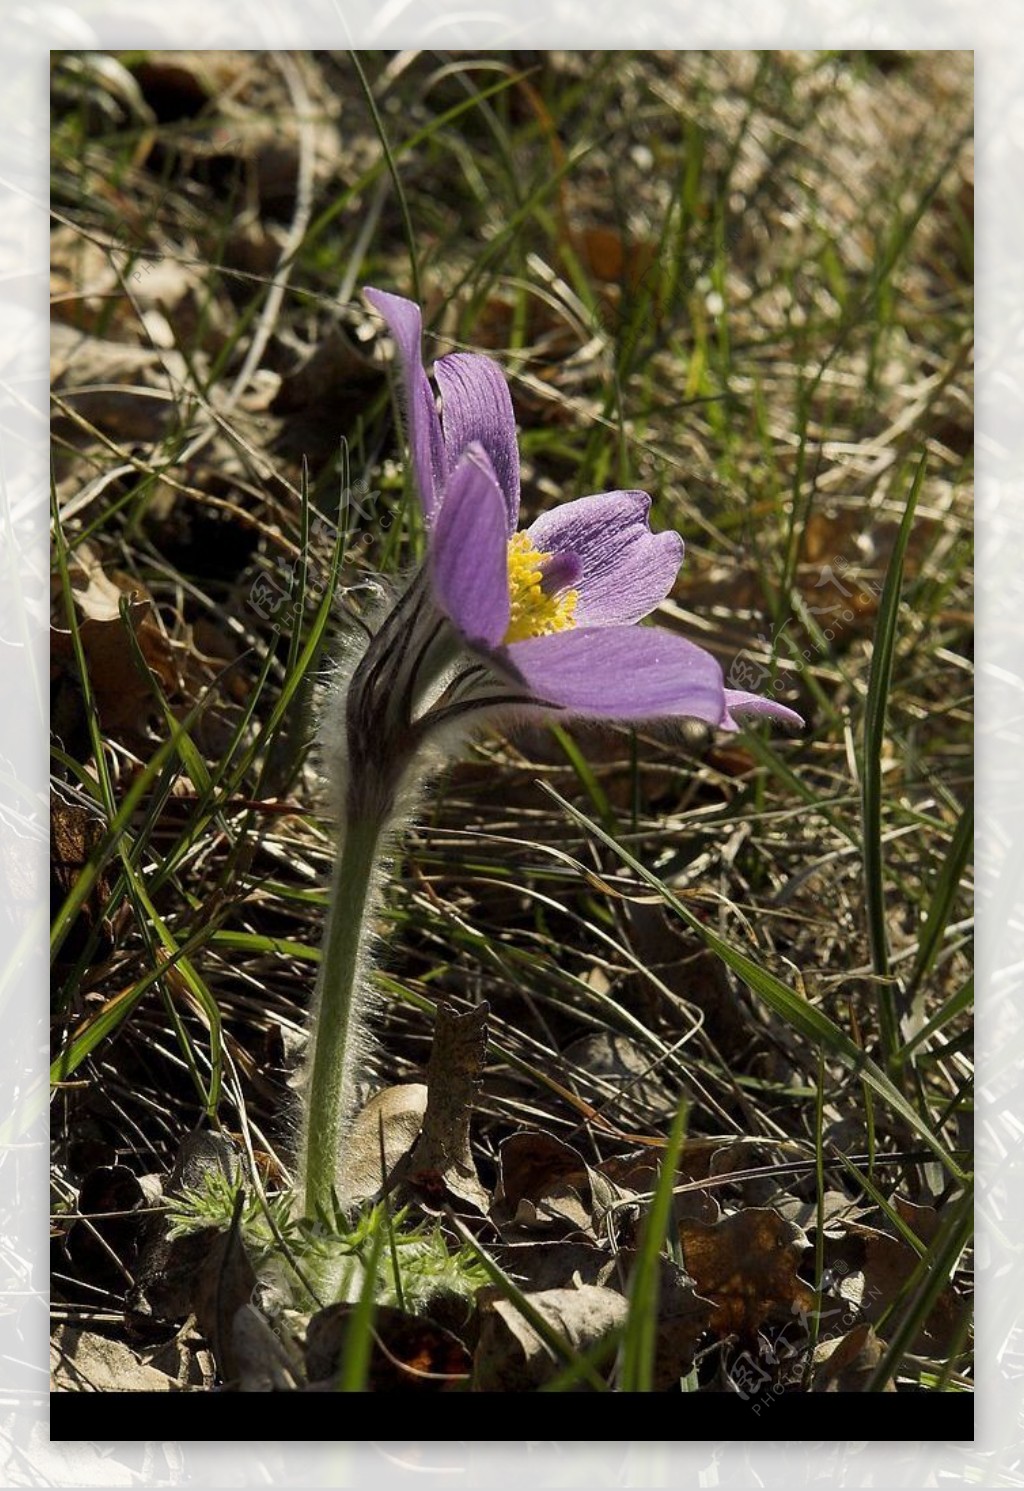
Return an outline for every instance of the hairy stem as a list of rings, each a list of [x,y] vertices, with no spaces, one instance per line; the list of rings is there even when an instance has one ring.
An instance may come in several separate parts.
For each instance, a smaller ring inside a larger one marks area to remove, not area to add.
[[[384,824],[373,819],[351,820],[346,823],[342,849],[334,871],[315,1013],[311,1028],[312,1049],[305,1103],[301,1182],[306,1216],[332,1215],[332,1193],[338,1168],[344,1125],[349,1116],[354,1094],[355,1064],[363,1047],[365,954]]]

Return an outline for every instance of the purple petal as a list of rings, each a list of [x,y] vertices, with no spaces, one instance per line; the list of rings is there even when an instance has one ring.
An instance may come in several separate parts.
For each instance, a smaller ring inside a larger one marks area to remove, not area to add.
[[[771,699],[741,691],[725,689],[726,714],[721,728],[732,731],[741,727],[734,717],[736,714],[766,717],[781,723],[802,727],[805,722],[797,712]]]
[[[442,423],[449,467],[453,467],[469,445],[477,441],[486,451],[505,498],[507,509],[507,532],[510,536],[517,528],[520,496],[519,458],[514,414],[508,386],[500,367],[490,359],[481,355],[456,353],[441,358],[434,364],[434,375],[442,394]]]
[[[721,669],[713,655],[666,629],[637,626],[613,626],[602,628],[575,629],[513,643],[500,654],[526,682],[538,701],[562,706],[574,713],[597,718],[644,720],[667,716],[690,716],[718,726],[726,712]]]
[[[364,292],[366,298],[382,315],[395,342],[403,375],[407,433],[415,481],[428,527],[434,521],[444,486],[447,469],[443,437],[432,390],[423,367],[421,352],[422,319],[420,309],[413,301],[368,287]]]
[[[579,556],[569,551],[560,551],[541,562],[540,567],[543,588],[547,594],[555,594],[578,585],[583,572],[583,566]]]
[[[450,477],[431,538],[431,557],[435,592],[442,607],[469,642],[488,648],[498,646],[508,630],[510,614],[506,501],[483,447],[475,443],[467,449]]]
[[[648,520],[650,497],[639,491],[619,491],[572,500],[542,515],[528,530],[531,541],[542,551],[571,550],[582,562],[576,618],[581,627],[600,627],[634,623],[649,614],[669,593],[683,559],[683,539],[673,531],[652,534]]]

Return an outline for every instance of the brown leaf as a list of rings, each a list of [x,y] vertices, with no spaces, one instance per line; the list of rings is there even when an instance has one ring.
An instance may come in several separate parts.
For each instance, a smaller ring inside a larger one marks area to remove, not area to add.
[[[693,1280],[671,1259],[660,1255],[658,1262],[657,1326],[653,1374],[655,1391],[667,1391],[691,1370],[698,1343],[711,1324],[715,1306],[698,1295]],[[635,1250],[623,1249],[607,1267],[600,1282],[609,1287],[617,1287],[627,1294],[637,1258]]]
[[[50,1341],[51,1385],[54,1391],[107,1392],[160,1392],[177,1390],[178,1383],[167,1374],[143,1363],[127,1345],[104,1336],[61,1324]]]
[[[79,1220],[73,1223],[67,1239],[67,1252],[82,1276],[88,1278],[92,1284],[121,1294],[130,1277],[129,1268],[143,1221],[137,1214],[145,1207],[147,1199],[142,1186],[133,1172],[124,1165],[100,1165],[91,1170],[83,1182],[78,1199]]]
[[[902,1219],[911,1229],[915,1235],[923,1244],[928,1245],[932,1243],[938,1231],[941,1220],[939,1212],[932,1206],[916,1204],[896,1194],[892,1199],[896,1210]]]
[[[919,1255],[902,1240],[859,1223],[848,1222],[844,1239],[831,1242],[826,1256],[829,1267],[840,1277],[839,1293],[868,1323],[875,1324],[898,1297],[919,1263]],[[960,1332],[969,1303],[948,1283],[942,1290],[910,1349],[919,1354],[944,1356],[951,1350]]]
[[[52,796],[50,806],[50,856],[51,902],[53,913],[57,913],[103,836],[103,824],[94,813],[82,805]],[[97,957],[104,958],[114,947],[113,929],[103,915],[110,898],[110,884],[105,872],[100,871],[68,935],[62,944],[59,955],[62,963],[75,961],[81,952],[91,929],[100,922],[102,931],[97,944]]]
[[[648,1195],[654,1192],[659,1178],[658,1152],[646,1149],[623,1156],[609,1157],[597,1167],[622,1191]],[[704,1189],[691,1189],[674,1194],[673,1213],[677,1222],[686,1217],[710,1223],[719,1221],[721,1209],[712,1192]],[[717,1148],[728,1140],[685,1140],[677,1172],[680,1181],[685,1183],[694,1181],[693,1171],[698,1171],[701,1177],[708,1175]]]
[[[857,1325],[843,1337],[822,1342],[814,1350],[814,1369],[811,1387],[812,1392],[862,1392],[884,1353],[885,1343],[879,1340],[870,1324],[865,1322]],[[882,1391],[896,1392],[895,1384],[889,1378]]]
[[[159,707],[142,665],[147,665],[167,696],[178,691],[182,683],[174,647],[159,625],[151,598],[140,593],[140,583],[126,576],[108,576],[89,547],[81,544],[68,565],[75,606],[79,616],[78,628],[92,689],[105,733],[134,737],[141,735],[145,722]],[[77,665],[71,631],[59,625],[51,628],[51,678],[59,693],[62,685],[78,688]],[[127,615],[122,617],[119,606],[127,597]],[[130,639],[133,634],[141,662]]]
[[[480,1334],[473,1361],[473,1391],[534,1391],[548,1381],[562,1368],[559,1360],[514,1305],[495,1290],[483,1290],[480,1296]],[[557,1289],[530,1296],[530,1303],[576,1352],[591,1353],[612,1330],[624,1325],[629,1308],[624,1297],[613,1290],[584,1284],[576,1289]]]
[[[231,1322],[231,1356],[234,1372],[231,1384],[238,1392],[292,1391],[302,1379],[301,1363],[293,1359],[287,1348],[264,1315],[250,1303],[246,1302],[237,1307]]]
[[[679,1225],[686,1269],[693,1278],[699,1294],[716,1305],[710,1328],[720,1335],[733,1333],[752,1338],[760,1324],[775,1313],[790,1316],[794,1310],[811,1311],[815,1303],[815,1292],[796,1275],[796,1268],[808,1243],[803,1231],[769,1208],[747,1208],[712,1224],[685,1220]]]
[[[452,1199],[485,1216],[491,1198],[479,1180],[470,1147],[470,1123],[481,1081],[486,1052],[486,1022],[489,1008],[486,1003],[462,1014],[443,1004],[438,1008],[431,1052],[426,1075],[427,1103],[420,1135],[401,1173],[404,1184],[412,1188],[421,1203],[440,1208]]]
[[[213,1356],[205,1346],[202,1338],[193,1326],[187,1326],[168,1341],[163,1341],[141,1353],[145,1364],[170,1376],[180,1389],[196,1388],[209,1390],[215,1385],[216,1371]]]
[[[642,242],[628,242],[617,230],[601,226],[591,226],[571,235],[574,248],[583,258],[597,280],[609,283],[619,283],[624,280],[632,286],[638,285],[655,261],[657,250],[655,244]]]
[[[213,1352],[221,1379],[228,1384],[241,1379],[243,1362],[237,1351],[238,1341],[247,1339],[236,1335],[235,1324],[239,1312],[249,1304],[257,1284],[257,1279],[242,1241],[240,1230],[236,1227],[225,1232],[217,1232],[209,1240],[205,1254],[192,1282],[191,1305],[199,1328]]]
[[[560,1240],[503,1244],[492,1248],[493,1256],[505,1273],[526,1293],[536,1293],[559,1288],[567,1288],[581,1284],[604,1284],[610,1282],[607,1276],[610,1259],[608,1252],[592,1243]]]
[[[657,1118],[672,1115],[677,1102],[656,1070],[652,1071],[651,1059],[636,1043],[620,1032],[602,1031],[584,1036],[570,1044],[562,1053],[564,1063],[573,1070],[587,1073],[598,1079],[595,1087],[601,1098],[601,1111],[617,1123],[634,1122],[633,1116],[640,1108],[648,1125],[654,1124]],[[623,1094],[621,1102],[615,1097],[619,1093]]]
[[[552,1135],[531,1131],[510,1136],[500,1147],[500,1177],[495,1199],[494,1219],[499,1223],[507,1221],[521,1227],[564,1233],[594,1231],[618,1194],[612,1183],[604,1176],[589,1167],[576,1149]]]
[[[469,1376],[471,1360],[467,1349],[456,1336],[434,1323],[387,1306],[377,1306],[374,1318],[368,1389],[375,1392],[450,1391],[463,1389]],[[333,1391],[341,1361],[347,1328],[357,1307],[338,1303],[316,1313],[309,1321],[306,1336],[306,1371],[311,1390]]]
[[[128,1312],[140,1317],[139,1326],[149,1320],[182,1322],[191,1312],[196,1276],[209,1254],[213,1238],[220,1234],[213,1228],[171,1240],[168,1236],[170,1225],[166,1214],[161,1211],[146,1219],[140,1242],[138,1258],[134,1270],[135,1282],[127,1297]],[[207,1174],[216,1170],[233,1180],[238,1174],[237,1151],[221,1133],[200,1129],[187,1136],[180,1146],[164,1190],[167,1195],[187,1190],[201,1190]]]
[[[357,1205],[373,1200],[394,1177],[397,1166],[410,1152],[420,1131],[427,1105],[428,1093],[426,1084],[411,1083],[392,1086],[376,1094],[355,1117],[345,1141],[338,1176],[338,1192],[347,1205]],[[380,1166],[383,1147],[384,1173]]]

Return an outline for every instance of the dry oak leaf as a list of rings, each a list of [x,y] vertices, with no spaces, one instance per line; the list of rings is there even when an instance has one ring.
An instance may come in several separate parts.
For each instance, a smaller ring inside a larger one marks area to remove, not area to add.
[[[732,1334],[751,1339],[763,1321],[774,1315],[790,1317],[797,1311],[811,1312],[815,1305],[815,1291],[795,1274],[798,1263],[809,1244],[803,1231],[770,1208],[749,1208],[711,1224],[683,1219],[679,1228],[687,1273],[693,1278],[698,1294],[716,1306],[709,1327],[718,1335]]]
[[[53,1391],[116,1392],[177,1391],[178,1383],[165,1373],[143,1363],[127,1345],[110,1338],[62,1324],[58,1328],[51,1342],[51,1383]]]
[[[391,1183],[397,1166],[409,1154],[421,1130],[428,1099],[428,1089],[424,1083],[395,1084],[375,1094],[355,1116],[343,1149],[337,1181],[338,1193],[348,1205],[362,1204],[376,1199],[387,1184]]]
[[[536,1131],[511,1135],[500,1147],[500,1176],[492,1219],[504,1230],[505,1220],[531,1231],[592,1234],[598,1231],[605,1214],[619,1194],[611,1181],[588,1166],[579,1151],[555,1136]]]
[[[140,593],[140,583],[127,576],[108,577],[89,545],[82,544],[69,563],[69,575],[90,682],[105,732],[137,735],[142,721],[158,708],[153,688],[140,668],[128,629],[133,633],[140,654],[166,695],[178,691],[182,679],[172,644],[158,622],[151,597]],[[51,678],[59,683],[62,677],[73,679],[76,664],[71,630],[58,626],[51,627]],[[124,617],[121,612],[122,600],[127,603]]]
[[[847,1222],[845,1237],[839,1243],[830,1238],[826,1259],[828,1267],[842,1269],[842,1277],[838,1287],[841,1297],[869,1323],[876,1323],[899,1297],[920,1262],[918,1253],[899,1238],[857,1222]],[[965,1317],[971,1303],[948,1282],[936,1299],[921,1329],[912,1342],[911,1349],[918,1354],[945,1356],[960,1337]]]
[[[562,1365],[552,1348],[545,1343],[513,1303],[494,1290],[484,1289],[479,1293],[480,1331],[474,1358],[473,1391],[535,1391],[559,1373]],[[583,1285],[575,1289],[552,1289],[529,1297],[530,1304],[576,1353],[591,1353],[608,1334],[625,1323],[629,1304],[621,1294],[599,1286]]]
[[[486,1002],[463,1013],[442,1002],[437,1009],[432,1046],[426,1074],[427,1101],[421,1130],[406,1164],[399,1173],[422,1207],[441,1209],[446,1203],[486,1216],[492,1198],[479,1179],[473,1158],[470,1137],[470,1124],[480,1087],[486,1055],[488,1006]]]
[[[871,1324],[862,1321],[845,1335],[838,1338],[821,1342],[814,1350],[814,1371],[811,1388],[812,1392],[863,1392],[871,1376],[884,1354],[885,1344],[875,1334]],[[895,1384],[890,1377],[882,1389],[886,1392],[896,1392]]]

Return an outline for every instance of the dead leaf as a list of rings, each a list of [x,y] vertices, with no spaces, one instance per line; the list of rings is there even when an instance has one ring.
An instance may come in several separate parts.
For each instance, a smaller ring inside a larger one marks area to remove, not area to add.
[[[406,1164],[399,1169],[403,1185],[413,1188],[420,1203],[438,1209],[453,1200],[485,1216],[490,1206],[490,1196],[479,1180],[470,1146],[470,1122],[479,1090],[486,1054],[486,1022],[490,1007],[485,1003],[463,1014],[442,1003],[438,1008],[431,1052],[427,1070],[427,1101],[421,1131]]]
[[[217,1229],[208,1229],[172,1240],[167,1236],[171,1226],[165,1212],[161,1211],[145,1219],[134,1271],[135,1282],[128,1294],[126,1304],[129,1314],[139,1317],[138,1326],[142,1328],[151,1321],[183,1322],[192,1312],[196,1277],[209,1255],[212,1239],[219,1235]],[[180,1146],[165,1188],[165,1194],[202,1189],[207,1175],[215,1169],[232,1181],[237,1179],[239,1169],[236,1149],[224,1135],[215,1131],[200,1129],[187,1136]]]
[[[90,336],[76,328],[57,323],[51,329],[51,385],[69,412],[58,407],[54,414],[54,432],[78,445],[93,439],[72,416],[76,414],[89,424],[121,441],[153,442],[161,438],[174,414],[174,403],[166,394],[165,352],[163,362],[154,350]]]
[[[822,1198],[820,1213],[825,1234],[842,1235],[843,1224],[864,1212],[865,1208],[860,1207],[843,1192],[827,1190]],[[819,1215],[819,1203],[816,1197],[804,1199],[788,1194],[772,1203],[776,1210],[788,1220],[809,1231],[817,1227]]]
[[[838,1278],[838,1293],[867,1323],[876,1324],[896,1299],[919,1264],[919,1255],[899,1238],[855,1222],[847,1222],[842,1240],[830,1239],[826,1257],[828,1266]],[[911,1350],[919,1354],[944,1356],[951,1350],[960,1333],[970,1303],[948,1283],[939,1294],[924,1324],[911,1345]]]
[[[897,1194],[892,1198],[894,1207],[902,1219],[911,1229],[920,1242],[928,1246],[934,1241],[941,1222],[941,1216],[933,1206],[916,1204]]]
[[[237,1307],[231,1323],[231,1357],[236,1375],[230,1385],[238,1392],[261,1392],[294,1390],[303,1379],[301,1364],[294,1359],[265,1316],[250,1303],[246,1301]]]
[[[411,1083],[392,1086],[376,1094],[356,1115],[345,1141],[337,1181],[339,1195],[346,1205],[356,1206],[375,1199],[394,1176],[396,1168],[412,1148],[420,1131],[427,1105],[428,1091],[425,1084]],[[383,1143],[384,1173],[380,1166]]]
[[[568,1232],[593,1232],[599,1227],[608,1208],[619,1197],[616,1188],[607,1178],[587,1165],[581,1154],[570,1145],[550,1134],[531,1131],[510,1136],[500,1147],[500,1175],[492,1218],[500,1225],[504,1219],[520,1227]]]
[[[217,1380],[214,1358],[192,1324],[188,1324],[169,1341],[164,1341],[144,1351],[141,1356],[145,1364],[170,1376],[181,1390],[192,1388],[210,1390]]]
[[[247,1254],[238,1227],[224,1231],[215,1231],[212,1236],[207,1235],[207,1245],[202,1261],[192,1280],[190,1304],[200,1330],[213,1352],[221,1380],[232,1384],[242,1377],[243,1359],[238,1356],[238,1342],[248,1345],[250,1340],[244,1333],[236,1334],[235,1323],[237,1315],[251,1300],[257,1285],[257,1278]]]
[[[678,1381],[691,1370],[699,1341],[708,1329],[714,1313],[714,1305],[698,1295],[693,1280],[670,1258],[658,1256],[657,1326],[653,1374],[655,1391],[666,1391],[677,1385]],[[637,1257],[634,1249],[623,1249],[607,1264],[599,1282],[628,1296]]]
[[[484,1290],[479,1297],[480,1333],[473,1361],[473,1391],[534,1391],[561,1371],[561,1362],[514,1305],[495,1290]],[[591,1353],[611,1332],[624,1325],[628,1312],[627,1300],[620,1294],[608,1289],[584,1284],[578,1288],[550,1290],[530,1296],[530,1304],[576,1353]]]
[[[66,801],[53,795],[50,804],[50,871],[52,912],[55,916],[103,837],[103,824],[93,811],[78,803]],[[112,890],[105,872],[101,870],[58,952],[61,963],[74,962],[82,952],[89,934],[98,924],[101,929],[96,946],[96,957],[103,960],[114,948],[113,927],[104,914]]]
[[[78,621],[78,630],[102,727],[106,733],[136,739],[158,707],[152,685],[148,682],[130,639],[133,634],[138,651],[167,696],[179,692],[182,682],[174,647],[158,622],[151,598],[142,593],[140,583],[127,576],[105,574],[94,551],[83,543],[69,559],[69,575]],[[77,664],[71,630],[55,625],[51,630],[51,682],[59,699],[63,689],[78,690]],[[125,616],[119,607],[127,599]]]
[[[582,257],[596,279],[608,283],[620,283],[624,281],[631,287],[637,287],[654,263],[657,255],[657,246],[652,243],[628,241],[615,229],[597,225],[572,233],[571,238],[574,250]]]
[[[502,1244],[492,1248],[493,1256],[503,1270],[523,1292],[531,1294],[553,1289],[575,1287],[581,1284],[606,1284],[610,1259],[607,1251],[590,1242],[560,1240]]]
[[[94,1167],[83,1181],[78,1198],[79,1219],[73,1224],[67,1238],[67,1253],[82,1275],[97,1285],[120,1295],[131,1278],[131,1268],[139,1235],[143,1226],[143,1218],[137,1215],[147,1204],[146,1193],[134,1173],[124,1165]]]
[[[167,1374],[143,1363],[127,1345],[96,1333],[80,1330],[63,1324],[57,1327],[50,1347],[51,1385],[53,1391],[110,1392],[164,1392],[178,1390],[178,1384]]]
[[[562,1059],[570,1070],[589,1074],[598,1080],[595,1085],[602,1112],[615,1123],[634,1122],[639,1109],[648,1125],[655,1123],[656,1118],[673,1114],[678,1102],[656,1070],[652,1071],[652,1060],[636,1043],[620,1032],[602,1031],[586,1035],[571,1043],[562,1053]]]
[[[791,1316],[794,1311],[812,1311],[815,1305],[815,1293],[796,1273],[796,1267],[809,1244],[803,1231],[770,1208],[750,1208],[730,1215],[713,1224],[684,1220],[679,1227],[687,1272],[693,1277],[698,1293],[716,1306],[710,1329],[721,1335],[734,1333],[751,1339],[762,1322],[774,1315]]]
[[[466,1347],[455,1335],[433,1322],[385,1305],[376,1307],[373,1326],[374,1337],[367,1388],[373,1392],[450,1391],[464,1389],[470,1373],[471,1359]],[[306,1371],[311,1391],[333,1391],[340,1366],[347,1328],[357,1307],[338,1303],[316,1313],[309,1321],[306,1336]]]
[[[814,1369],[811,1386],[811,1392],[862,1392],[885,1352],[885,1344],[875,1334],[871,1325],[863,1321],[839,1339],[822,1341],[814,1350]],[[890,1377],[885,1383],[883,1392],[896,1392],[895,1384]]]

